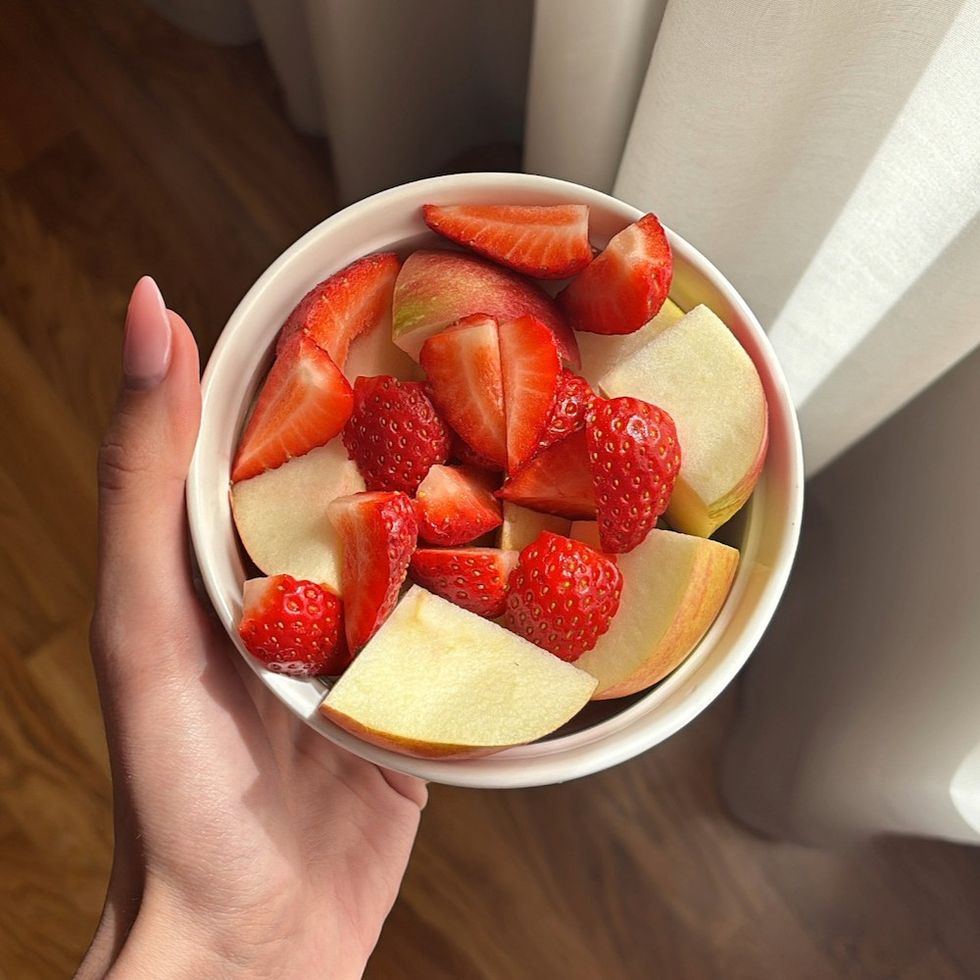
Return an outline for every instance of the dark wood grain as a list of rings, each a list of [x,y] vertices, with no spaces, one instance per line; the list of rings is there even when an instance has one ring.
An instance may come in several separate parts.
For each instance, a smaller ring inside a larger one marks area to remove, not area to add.
[[[138,3],[121,0],[0,0],[0,456],[0,671],[0,977],[24,980],[67,977],[82,953],[98,915],[111,852],[110,794],[98,703],[85,648],[94,572],[94,451],[114,396],[123,313],[130,285],[145,271],[156,274],[171,305],[186,314],[206,354],[238,299],[276,254],[335,207],[326,145],[291,130],[260,47],[220,49],[184,37]],[[733,690],[679,735],[642,758],[586,780],[530,791],[480,793],[434,786],[406,882],[366,974],[372,980],[631,980],[635,978],[881,978],[951,980],[980,974],[980,853],[935,842],[888,840],[840,853],[760,840],[729,820],[717,792],[716,766],[737,697]],[[514,159],[512,148],[495,147],[455,162],[458,167],[501,166]]]

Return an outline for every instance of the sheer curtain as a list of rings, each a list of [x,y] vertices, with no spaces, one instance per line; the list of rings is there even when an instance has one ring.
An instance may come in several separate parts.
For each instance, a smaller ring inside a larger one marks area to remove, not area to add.
[[[869,473],[857,443],[980,344],[980,0],[816,0],[806,3],[741,0],[503,0],[358,0],[211,0],[151,0],[154,6],[212,39],[240,40],[250,29],[264,41],[296,123],[328,133],[342,197],[348,200],[433,172],[465,146],[524,139],[526,170],[585,182],[655,212],[723,269],[760,316],[785,367],[800,415],[808,473],[817,474],[855,445],[833,468],[840,495],[887,472],[899,486],[913,469],[928,466],[927,497],[906,518],[921,523],[943,521],[942,499],[960,488],[953,460],[936,458],[923,442],[919,456],[904,457],[899,446]],[[963,402],[939,400],[934,425],[957,428],[967,455],[979,446]],[[792,629],[820,635],[825,613],[801,604]],[[870,502],[850,525],[856,529],[881,523]],[[907,580],[899,603],[915,596],[915,582]],[[947,572],[977,579],[972,566]],[[862,580],[851,588],[875,591],[875,582]]]

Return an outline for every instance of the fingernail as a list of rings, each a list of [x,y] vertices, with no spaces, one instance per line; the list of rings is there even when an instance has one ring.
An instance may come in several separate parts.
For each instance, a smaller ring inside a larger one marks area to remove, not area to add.
[[[123,348],[123,368],[124,384],[129,388],[144,389],[155,387],[166,375],[170,365],[172,332],[164,301],[159,289],[154,280],[148,276],[144,276],[137,283],[131,296],[127,312]]]

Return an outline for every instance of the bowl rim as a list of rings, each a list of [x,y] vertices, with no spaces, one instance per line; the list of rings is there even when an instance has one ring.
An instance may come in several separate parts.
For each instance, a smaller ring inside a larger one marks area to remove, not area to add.
[[[720,292],[752,337],[754,362],[761,357],[777,399],[769,398],[770,422],[776,412],[787,441],[787,519],[774,559],[767,566],[768,578],[746,623],[719,662],[707,673],[697,671],[720,628],[721,615],[685,662],[640,699],[612,717],[573,734],[510,748],[489,756],[446,760],[411,757],[367,743],[336,726],[318,712],[306,715],[289,699],[295,685],[310,683],[265,671],[243,648],[208,555],[208,480],[202,443],[213,414],[208,411],[222,367],[234,346],[236,334],[281,272],[315,243],[358,219],[367,210],[384,208],[403,199],[454,192],[512,190],[527,194],[544,191],[550,199],[567,193],[569,200],[599,206],[622,215],[624,222],[634,221],[645,212],[611,195],[568,181],[532,174],[482,172],[427,178],[394,187],[357,202],[325,218],[283,251],[253,284],[228,319],[214,347],[202,377],[201,429],[189,472],[186,493],[193,552],[207,595],[226,632],[251,669],[288,709],[333,742],[376,764],[450,785],[485,788],[510,788],[546,785],[592,774],[638,755],[677,732],[699,714],[728,686],[751,654],[768,625],[786,585],[798,543],[803,503],[803,457],[798,421],[784,373],[759,322],[737,290],[695,247],[665,226],[672,251]],[[722,609],[733,608],[738,597],[734,586]],[[649,712],[669,700],[674,702],[652,717]],[[749,514],[749,535],[761,529]],[[758,490],[747,506],[753,509],[758,505]]]

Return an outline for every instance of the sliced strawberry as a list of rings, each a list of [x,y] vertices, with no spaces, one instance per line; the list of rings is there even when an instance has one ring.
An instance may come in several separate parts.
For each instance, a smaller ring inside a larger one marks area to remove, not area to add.
[[[667,298],[672,279],[672,255],[664,230],[655,215],[648,214],[612,238],[603,252],[558,295],[558,303],[574,329],[602,334],[626,334],[636,331],[656,315]]]
[[[401,492],[365,492],[334,499],[328,506],[328,515],[341,540],[343,551],[342,581],[345,600],[345,625],[348,646],[354,655],[361,650],[380,627],[395,606],[417,539],[417,520],[412,500]]]
[[[343,428],[351,414],[353,399],[351,387],[329,355],[307,337],[298,333],[279,353],[264,383],[240,442],[232,471],[232,481],[243,480],[279,466],[292,457],[299,456],[329,441]]]
[[[454,546],[468,543],[502,524],[501,507],[488,484],[487,475],[476,470],[435,465],[431,467],[428,474],[419,486],[415,502],[418,519],[418,533],[421,540],[433,545]]]
[[[284,575],[270,577],[247,580],[244,586],[243,611],[239,626],[239,634],[246,648],[272,672],[301,677],[340,674],[351,661],[343,630],[343,605],[338,598],[318,584]]]
[[[297,332],[304,332],[333,358],[338,367],[343,369],[351,342],[363,333],[379,328],[391,314],[394,285],[401,264],[396,253],[386,252],[362,257],[312,288],[292,311],[281,329],[277,351]]]
[[[559,377],[553,409],[539,440],[536,452],[545,449],[584,427],[587,413],[596,395],[587,381],[567,369],[563,369]]]
[[[423,218],[430,228],[443,236],[515,271],[540,279],[563,279],[574,275],[586,267],[593,258],[588,236],[588,207],[584,205],[533,206],[529,205],[461,205],[451,206],[423,205]]]
[[[426,386],[419,382],[401,382],[390,376],[358,377],[354,387],[354,409],[341,437],[350,457],[357,465],[368,490],[400,490],[412,496],[432,465],[444,463],[448,456],[451,434],[426,393]]]
[[[518,560],[518,552],[492,548],[420,549],[412,556],[409,573],[415,582],[430,591],[480,616],[495,618],[503,614],[509,577]]]
[[[478,257],[448,250],[419,249],[407,258],[397,278],[394,292],[392,337],[395,343],[414,358],[427,338],[462,318],[478,312],[502,321],[530,314],[547,325],[554,333],[563,361],[576,369],[581,363],[576,337],[552,298],[539,287],[521,276]]]
[[[593,647],[605,632],[618,609],[622,591],[623,578],[614,561],[583,543],[544,530],[536,540],[522,550],[510,580],[503,625],[563,660],[574,661]]]
[[[468,466],[494,472],[498,472],[502,469],[501,465],[481,455],[474,450],[456,433],[452,433],[450,452],[450,458]]]
[[[530,315],[499,324],[500,363],[503,388],[506,427],[507,469],[514,473],[534,454],[554,407],[561,365],[553,335],[545,325]]]
[[[585,432],[595,488],[600,544],[603,551],[611,554],[628,552],[643,541],[667,507],[681,463],[681,450],[673,420],[667,412],[640,399],[622,397],[608,400],[596,398],[587,420]]]
[[[465,318],[439,334],[429,338],[421,349],[420,362],[428,377],[433,400],[443,416],[468,445],[479,454],[502,466],[506,461],[506,434],[497,324],[491,317],[477,314]]]
[[[510,477],[496,493],[497,497],[528,508],[572,519],[594,519],[596,514],[596,502],[584,431],[580,430],[543,451]]]

